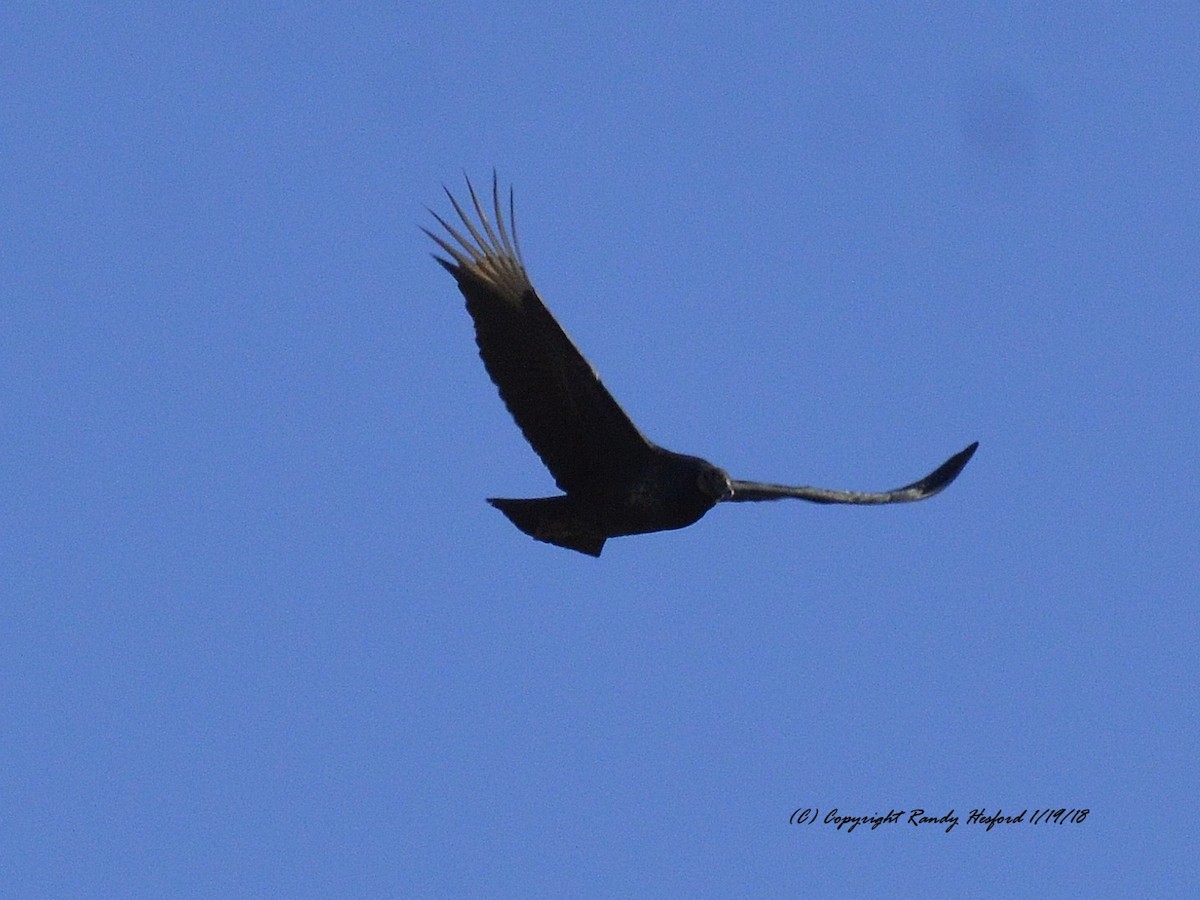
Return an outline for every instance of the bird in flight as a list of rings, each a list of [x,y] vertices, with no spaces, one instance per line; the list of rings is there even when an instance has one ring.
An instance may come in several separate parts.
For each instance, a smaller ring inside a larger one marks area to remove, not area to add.
[[[669,451],[648,440],[620,407],[535,291],[524,265],[517,240],[511,187],[506,224],[496,176],[493,172],[491,221],[468,178],[467,185],[476,220],[445,190],[465,232],[429,210],[445,230],[445,237],[422,228],[447,256],[433,256],[456,280],[474,324],[480,357],[511,415],[564,494],[538,499],[489,498],[489,503],[504,513],[517,528],[536,539],[598,557],[608,538],[682,528],[695,523],[718,502],[763,501],[794,498],[825,504],[888,504],[924,500],[940,492],[957,477],[979,446],[974,442],[920,480],[887,492],[856,492],[731,479],[724,470],[702,459]]]

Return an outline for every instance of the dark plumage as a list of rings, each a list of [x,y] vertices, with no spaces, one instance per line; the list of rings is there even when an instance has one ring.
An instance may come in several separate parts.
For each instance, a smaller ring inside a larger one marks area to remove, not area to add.
[[[519,529],[537,539],[598,557],[609,537],[683,528],[697,521],[718,502],[761,501],[793,497],[820,503],[881,504],[923,500],[941,491],[955,479],[979,446],[975,442],[919,481],[889,492],[864,493],[733,480],[721,469],[701,459],[665,450],[645,438],[602,384],[597,375],[539,298],[524,268],[514,227],[505,223],[495,174],[492,193],[494,223],[489,220],[468,179],[467,186],[478,222],[474,222],[447,189],[447,194],[467,233],[463,233],[432,212],[449,236],[444,238],[422,228],[450,258],[434,257],[457,281],[474,324],[481,357],[512,417],[565,494],[543,499],[490,499]],[[509,222],[514,222],[511,190]]]

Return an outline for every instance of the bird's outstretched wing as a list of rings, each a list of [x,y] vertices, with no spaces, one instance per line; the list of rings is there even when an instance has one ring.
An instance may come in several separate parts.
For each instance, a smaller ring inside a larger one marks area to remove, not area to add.
[[[478,221],[474,222],[446,188],[447,195],[467,234],[458,230],[430,210],[449,235],[445,238],[422,228],[450,258],[434,257],[456,278],[475,326],[477,343],[483,363],[520,430],[565,492],[588,492],[614,478],[623,479],[647,459],[653,448],[609,393],[593,369],[538,297],[525,269],[516,238],[511,189],[509,199],[509,226],[505,222],[494,172],[492,192],[494,223],[490,221],[468,179],[467,186]]]
[[[974,454],[978,446],[977,441],[953,456],[931,473],[918,481],[895,490],[883,492],[854,492],[804,486],[788,486],[736,480],[731,480],[732,496],[726,498],[726,502],[777,500],[787,498],[796,498],[824,504],[882,504],[912,502],[926,499],[940,492],[954,480]]]

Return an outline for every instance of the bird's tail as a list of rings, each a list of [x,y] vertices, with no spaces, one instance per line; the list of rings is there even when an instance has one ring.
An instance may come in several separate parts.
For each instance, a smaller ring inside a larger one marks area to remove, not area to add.
[[[511,499],[489,498],[488,502],[505,514],[512,523],[523,532],[538,540],[581,552],[599,558],[607,536],[599,532],[594,525],[580,516],[572,499],[566,495],[556,497],[537,499]]]

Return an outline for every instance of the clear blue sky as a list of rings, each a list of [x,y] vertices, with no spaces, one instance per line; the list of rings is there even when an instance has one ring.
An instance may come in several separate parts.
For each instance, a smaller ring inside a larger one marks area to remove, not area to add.
[[[1198,335],[1200,331],[1200,9],[1118,3],[920,5],[743,3],[40,4],[16,1],[0,9],[0,887],[6,896],[796,895],[1179,895],[1195,892]],[[654,441],[708,458],[744,478],[880,490],[910,481],[974,439],[982,448],[956,485],[928,504],[863,510],[790,503],[720,507],[689,530],[612,541],[599,561],[529,540],[483,500],[554,492],[482,370],[461,298],[418,229],[466,172],[485,181],[494,166],[515,188],[521,243],[536,286],[621,402]],[[956,811],[958,828],[789,826],[793,809],[855,815]],[[968,826],[970,810],[1091,809],[1083,825]]]

